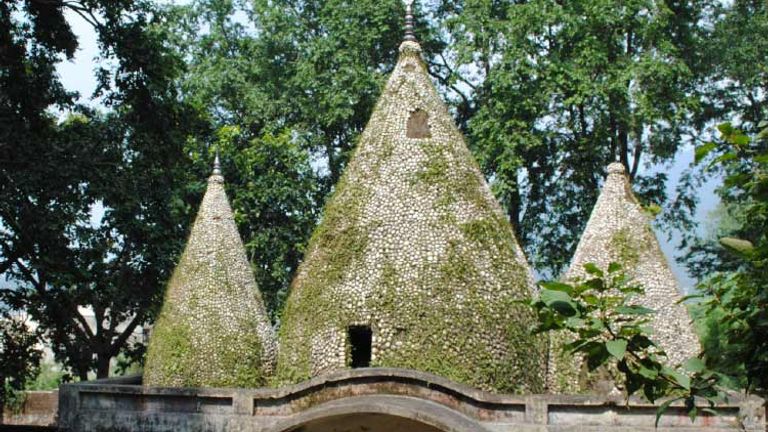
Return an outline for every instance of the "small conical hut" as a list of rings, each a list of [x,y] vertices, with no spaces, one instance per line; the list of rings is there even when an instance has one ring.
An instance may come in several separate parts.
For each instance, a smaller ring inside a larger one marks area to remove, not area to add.
[[[475,387],[502,392],[537,392],[543,390],[545,344],[528,333],[536,318],[526,306],[514,302],[533,295],[532,273],[509,224],[430,79],[417,42],[410,34],[401,45],[399,59],[339,184],[325,208],[291,288],[282,319],[278,376],[282,382],[294,382],[341,368],[373,366],[408,368],[434,373]]]
[[[564,279],[571,281],[587,276],[583,265],[589,263],[595,264],[605,270],[611,262],[620,263],[629,277],[645,289],[645,293],[637,302],[656,311],[651,322],[652,336],[666,352],[671,363],[677,364],[700,353],[700,342],[694,331],[685,305],[680,303],[682,296],[675,277],[651,227],[649,217],[634,195],[624,165],[620,163],[611,163],[607,169],[608,175]],[[558,343],[561,338],[554,336],[547,383],[551,390],[568,391],[586,390],[584,380],[578,385],[579,366],[564,357]]]
[[[208,185],[184,251],[168,285],[162,310],[151,334],[143,379],[145,385],[176,387],[255,387],[265,385],[268,375],[273,372],[276,353],[276,340],[257,286],[224,189],[224,180],[220,173],[217,156],[216,168],[208,180]]]

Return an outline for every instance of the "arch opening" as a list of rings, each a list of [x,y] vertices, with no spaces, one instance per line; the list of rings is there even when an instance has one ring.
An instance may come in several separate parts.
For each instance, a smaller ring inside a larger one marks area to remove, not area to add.
[[[371,432],[394,432],[398,431],[417,432],[445,432],[440,429],[417,421],[401,417],[382,414],[368,413],[362,413],[360,414],[352,414],[342,415],[314,420],[298,426],[286,430],[283,432],[358,432],[362,431]]]

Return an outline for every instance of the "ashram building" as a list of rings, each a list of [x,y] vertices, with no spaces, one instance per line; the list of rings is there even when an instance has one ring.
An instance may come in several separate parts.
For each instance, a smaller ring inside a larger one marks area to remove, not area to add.
[[[534,295],[533,275],[509,224],[430,79],[417,42],[408,39],[400,46],[400,56],[332,198],[328,203],[292,285],[282,321],[277,376],[280,382],[294,382],[352,366],[396,367],[426,371],[488,391],[534,393],[544,391],[545,339],[529,334],[536,318],[529,308],[516,302]]]
[[[600,397],[547,394],[546,390],[584,392],[578,385],[578,361],[557,355],[559,346],[531,333],[536,316],[518,301],[536,295],[532,272],[510,226],[431,81],[413,32],[410,7],[399,58],[344,174],[328,203],[292,284],[277,335],[270,325],[224,190],[224,180],[217,162],[184,252],[168,286],[161,314],[151,334],[144,376],[63,385],[60,390],[58,424],[61,431],[401,432],[608,431],[653,431],[656,406],[642,401]],[[645,302],[660,312],[652,325],[661,343],[675,362],[697,353],[699,348],[672,274],[621,166],[614,163],[565,279],[579,278],[583,263],[623,262],[633,278],[647,287]],[[692,426],[682,406],[673,404],[657,430],[765,431],[765,416],[758,398],[735,398],[722,407],[722,416],[701,415]]]

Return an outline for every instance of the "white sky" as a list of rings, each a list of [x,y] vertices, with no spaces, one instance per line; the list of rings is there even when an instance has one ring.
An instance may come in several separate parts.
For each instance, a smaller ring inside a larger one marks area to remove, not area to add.
[[[95,59],[98,54],[98,48],[95,33],[89,24],[74,13],[68,12],[67,18],[78,38],[79,47],[73,60],[61,62],[56,68],[66,89],[79,92],[82,102],[89,102],[90,96],[96,88],[96,81],[94,71],[96,64]],[[694,151],[692,146],[684,146],[679,152],[670,167],[655,167],[654,170],[665,170],[669,175],[668,193],[671,198],[675,196],[675,188],[682,173],[689,165],[693,161]],[[699,193],[700,203],[696,218],[700,222],[699,226],[703,228],[707,219],[708,214],[716,208],[719,201],[714,192],[717,181],[710,181]],[[687,291],[692,287],[694,281],[685,274],[685,270],[675,263],[672,258],[678,255],[675,249],[675,239],[669,242],[663,233],[657,232],[657,236],[668,259],[683,288]]]

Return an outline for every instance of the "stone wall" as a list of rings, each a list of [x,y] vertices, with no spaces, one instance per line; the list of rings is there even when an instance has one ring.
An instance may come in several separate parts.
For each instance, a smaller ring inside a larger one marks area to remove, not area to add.
[[[0,421],[0,431],[7,430],[23,431],[26,430],[35,431],[55,430],[57,425],[58,397],[58,391],[31,391],[25,393],[24,401],[18,409],[15,409],[5,406]]]
[[[369,427],[373,432],[388,425],[406,425],[420,432],[450,431],[455,432],[557,432],[563,431],[658,432],[721,432],[730,431],[765,432],[765,410],[762,399],[735,397],[727,404],[718,407],[719,417],[704,413],[692,424],[680,405],[673,405],[655,430],[655,406],[634,399],[625,407],[622,400],[585,396],[562,396],[540,395],[520,396],[492,394],[458,384],[437,376],[414,371],[391,369],[358,369],[316,378],[297,385],[276,389],[187,389],[155,388],[142,386],[139,380],[117,384],[108,381],[62,385],[59,413],[60,432],[169,432],[174,431],[197,432],[284,432],[301,430],[305,432],[325,432],[331,424],[352,428]]]

